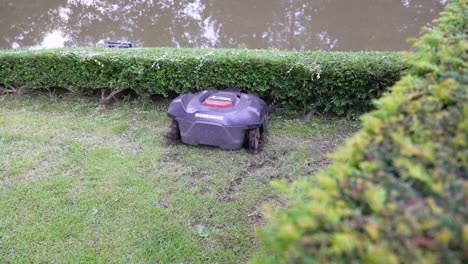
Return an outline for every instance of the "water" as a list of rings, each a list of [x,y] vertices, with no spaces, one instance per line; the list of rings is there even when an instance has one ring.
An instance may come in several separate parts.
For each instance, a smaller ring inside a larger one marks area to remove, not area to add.
[[[407,50],[410,46],[406,40],[411,37],[417,37],[422,26],[429,25],[437,16],[448,0],[236,0],[109,0],[0,0],[0,48],[41,48],[91,46],[96,46],[107,40],[128,40],[138,47],[233,47],[264,48],[273,47],[281,49],[354,51],[363,50]]]

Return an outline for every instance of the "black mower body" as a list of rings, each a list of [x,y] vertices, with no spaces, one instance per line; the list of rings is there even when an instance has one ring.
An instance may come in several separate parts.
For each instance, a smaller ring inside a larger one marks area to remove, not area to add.
[[[180,139],[185,143],[195,145],[201,144],[206,145],[218,146],[224,149],[240,149],[249,139],[249,131],[257,131],[260,133],[265,131],[268,116],[266,103],[261,99],[254,95],[242,93],[240,91],[228,90],[221,91],[217,90],[208,90],[192,94],[187,94],[179,96],[173,100],[169,106],[167,113],[169,117],[173,120],[173,125],[178,127],[180,134]]]

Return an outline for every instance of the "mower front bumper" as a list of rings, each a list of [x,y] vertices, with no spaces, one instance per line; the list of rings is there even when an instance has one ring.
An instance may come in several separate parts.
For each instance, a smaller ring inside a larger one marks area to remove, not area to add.
[[[205,122],[197,121],[195,122],[188,120],[177,119],[179,126],[182,141],[187,144],[196,145],[202,144],[205,145],[219,146],[223,149],[238,149],[242,148],[245,138],[246,127],[230,127],[220,124],[209,122]]]

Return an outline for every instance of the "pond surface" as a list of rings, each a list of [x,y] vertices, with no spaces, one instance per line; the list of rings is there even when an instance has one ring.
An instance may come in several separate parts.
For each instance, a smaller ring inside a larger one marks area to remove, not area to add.
[[[42,48],[88,46],[96,46],[107,40],[127,40],[139,47],[207,47],[227,48],[242,46],[250,48],[264,48],[273,47],[281,49],[354,51],[363,50],[407,50],[410,46],[406,40],[411,37],[417,37],[422,26],[429,25],[437,16],[448,0],[236,0],[108,0],[0,0],[0,48]]]

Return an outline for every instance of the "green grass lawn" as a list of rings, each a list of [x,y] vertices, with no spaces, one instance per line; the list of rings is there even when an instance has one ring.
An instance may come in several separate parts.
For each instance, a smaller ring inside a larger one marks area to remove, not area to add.
[[[61,98],[40,96],[24,97],[0,95],[0,263],[33,262],[82,262],[245,263],[257,247],[255,230],[263,224],[262,206],[268,203],[278,206],[285,206],[268,182],[275,179],[290,181],[302,176],[312,175],[328,163],[326,155],[356,130],[356,123],[341,119],[316,116],[307,123],[273,116],[270,122],[270,135],[261,153],[251,154],[245,150],[227,151],[208,146],[169,145],[165,137],[170,121],[165,112],[169,101],[155,102],[143,99],[116,104],[108,110],[98,107],[95,100],[88,98],[67,97]]]

